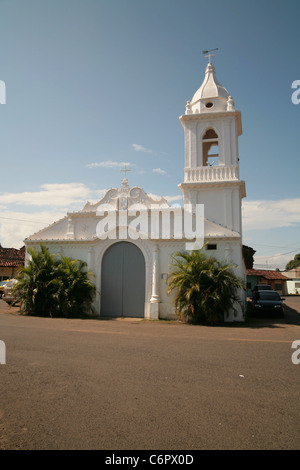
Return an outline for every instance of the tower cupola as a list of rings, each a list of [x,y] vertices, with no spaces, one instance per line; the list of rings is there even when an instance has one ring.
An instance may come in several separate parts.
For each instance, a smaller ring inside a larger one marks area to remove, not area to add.
[[[186,109],[186,114],[210,113],[226,111],[234,111],[234,102],[226,89],[219,82],[216,76],[215,67],[209,62],[206,68],[205,75],[202,85],[200,87],[193,96],[192,100],[187,102]]]

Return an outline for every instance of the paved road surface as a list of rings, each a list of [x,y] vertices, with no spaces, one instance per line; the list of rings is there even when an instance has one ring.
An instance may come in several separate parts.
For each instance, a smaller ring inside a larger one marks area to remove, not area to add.
[[[300,411],[300,366],[292,363],[292,342],[300,339],[300,325],[295,321],[289,324],[282,321],[256,324],[249,327],[209,327],[130,319],[122,320],[84,320],[48,319],[18,316],[15,309],[9,311],[3,301],[0,301],[0,338],[6,345],[6,364],[0,365],[0,449],[100,449],[111,450],[134,449],[183,450],[204,449],[300,449],[299,421]]]

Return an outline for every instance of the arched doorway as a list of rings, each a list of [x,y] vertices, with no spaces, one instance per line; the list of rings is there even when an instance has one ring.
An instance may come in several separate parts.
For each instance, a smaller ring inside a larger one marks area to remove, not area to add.
[[[126,242],[118,242],[109,247],[103,256],[101,272],[101,316],[122,317],[144,317],[145,291],[145,261],[144,256],[140,249],[132,243]]]

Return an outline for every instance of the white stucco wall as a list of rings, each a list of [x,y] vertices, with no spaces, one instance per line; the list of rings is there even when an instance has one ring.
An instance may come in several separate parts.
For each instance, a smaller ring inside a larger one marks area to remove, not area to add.
[[[290,280],[286,282],[287,290],[287,294],[299,294],[300,296],[300,278],[298,279],[296,279]]]
[[[176,318],[173,300],[175,293],[167,296],[167,282],[165,278],[171,271],[172,256],[178,251],[184,250],[186,246],[184,241],[168,240],[127,240],[140,248],[145,258],[145,308],[144,315],[147,319],[153,317],[151,310],[151,300],[153,281],[153,252],[154,246],[159,246],[159,267],[157,275],[159,278],[159,301],[158,306],[159,318],[164,319],[172,319]],[[97,292],[93,307],[92,313],[97,316],[101,315],[101,269],[103,256],[109,247],[120,240],[108,240],[97,240],[91,243],[83,242],[44,242],[51,253],[62,254],[70,257],[74,259],[80,259],[86,262],[89,270],[94,273],[93,280],[96,286]],[[245,279],[240,241],[234,241],[212,240],[208,241],[217,245],[217,250],[205,251],[206,254],[213,256],[221,261],[226,260],[231,263],[239,265],[234,270],[235,274]],[[238,317],[232,317],[227,320],[243,320],[242,309]],[[39,249],[40,245],[34,243],[29,245],[35,249]]]

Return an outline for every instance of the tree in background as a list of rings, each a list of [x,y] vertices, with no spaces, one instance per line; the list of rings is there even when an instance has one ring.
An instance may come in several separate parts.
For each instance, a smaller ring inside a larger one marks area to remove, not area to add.
[[[294,259],[288,262],[285,269],[288,270],[290,270],[295,268],[299,266],[300,266],[300,253],[299,253],[294,256]]]
[[[233,266],[225,262],[219,262],[215,257],[206,257],[201,250],[197,251],[187,252],[183,251],[175,253],[171,266],[173,270],[169,276],[168,295],[174,290],[175,294],[174,302],[177,313],[182,318],[189,321],[199,321],[211,323],[216,323],[224,320],[224,316],[227,316],[231,311],[236,312],[236,303],[241,301],[236,292],[241,289],[245,289],[245,283],[233,273]]]
[[[80,260],[73,260],[67,257],[50,254],[49,250],[42,244],[39,250],[30,249],[28,252],[31,256],[30,262],[22,269],[17,278],[18,281],[15,288],[16,295],[20,298],[21,304],[21,311],[26,314],[44,316],[74,316],[79,315],[90,307],[95,294],[95,287],[89,278],[91,274],[86,271],[86,263]]]

